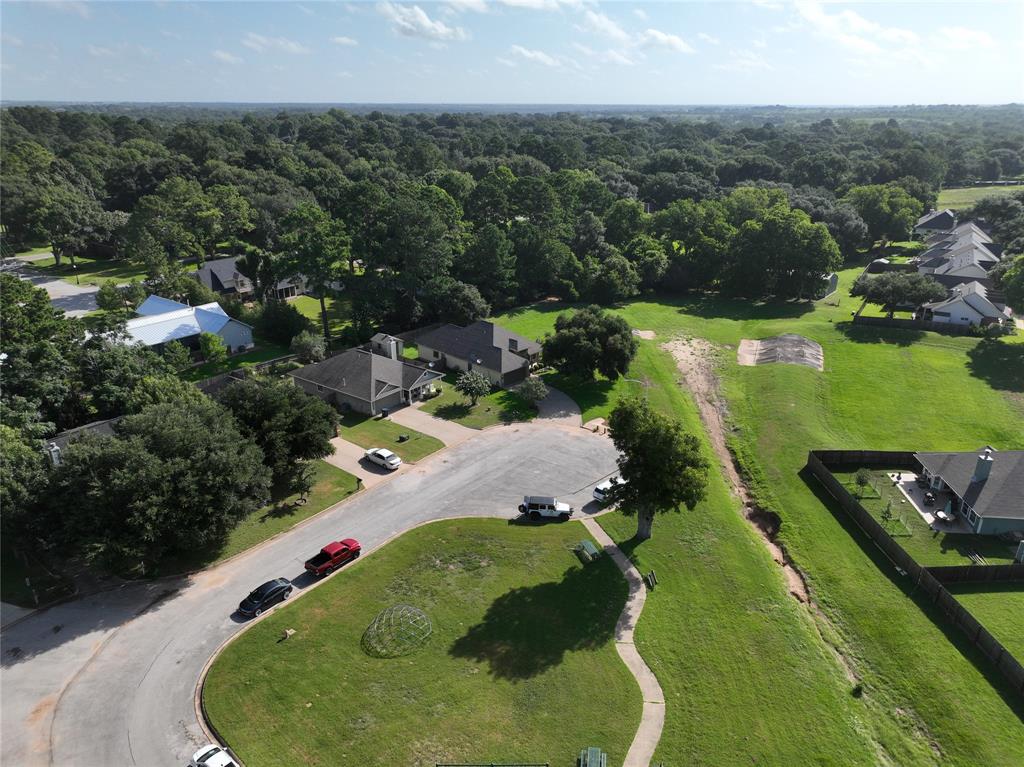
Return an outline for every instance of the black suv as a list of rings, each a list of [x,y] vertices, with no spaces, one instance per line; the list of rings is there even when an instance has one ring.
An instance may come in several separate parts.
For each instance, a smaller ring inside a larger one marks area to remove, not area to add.
[[[288,598],[293,590],[292,584],[286,578],[277,578],[263,584],[253,591],[239,604],[238,612],[247,617],[259,616],[267,609],[275,604]]]

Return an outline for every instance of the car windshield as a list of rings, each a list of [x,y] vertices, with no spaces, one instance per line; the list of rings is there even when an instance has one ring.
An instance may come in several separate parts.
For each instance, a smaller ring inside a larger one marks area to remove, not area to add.
[[[265,598],[276,585],[273,581],[268,583],[264,584],[252,592],[249,596],[250,599],[255,600],[259,600]]]
[[[214,756],[220,752],[220,749],[217,747],[213,747],[207,751],[202,754],[196,761],[200,764],[204,764]]]

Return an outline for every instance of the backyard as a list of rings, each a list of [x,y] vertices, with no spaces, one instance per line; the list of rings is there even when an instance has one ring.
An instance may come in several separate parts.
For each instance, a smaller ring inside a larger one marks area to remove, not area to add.
[[[220,362],[206,362],[186,369],[180,372],[178,376],[187,381],[199,381],[237,369],[254,366],[290,354],[290,350],[284,346],[265,341],[258,337],[254,339],[256,345],[254,349],[238,354],[230,355]]]
[[[614,627],[627,595],[626,582],[608,557],[582,567],[570,549],[587,534],[580,523],[534,528],[489,519],[437,522],[413,530],[325,582],[302,599],[259,622],[228,647],[212,665],[203,696],[212,723],[250,767],[288,763],[309,765],[386,764],[431,767],[437,762],[518,761],[571,764],[581,747],[599,744],[611,757],[610,765],[620,764],[641,716],[641,692],[614,649]],[[381,609],[404,602],[425,611],[434,629],[425,646],[405,657],[386,659],[368,656],[361,648],[361,635]],[[286,642],[278,641],[285,627],[297,632]]]
[[[953,584],[947,587],[959,602],[973,614],[976,619],[1020,661],[1024,663],[1024,633],[1021,629],[1021,615],[1024,615],[1024,584],[1000,583],[985,583],[981,584]]]
[[[694,763],[786,763],[778,754],[796,737],[842,743],[836,763],[1015,765],[1024,761],[1020,719],[1024,706],[1006,691],[1000,678],[899,576],[819,486],[802,472],[809,448],[973,450],[981,444],[1018,449],[1024,428],[1024,341],[1020,336],[993,341],[948,337],[922,331],[851,327],[847,320],[860,301],[847,294],[862,265],[842,270],[838,294],[821,302],[758,303],[706,296],[660,301],[639,299],[617,310],[635,328],[655,331],[659,343],[681,335],[706,338],[717,347],[717,370],[733,430],[730,443],[761,505],[782,517],[780,539],[804,574],[825,620],[816,621],[825,641],[810,637],[810,654],[782,640],[770,663],[746,662],[757,654],[763,635],[750,625],[737,624],[737,601],[707,591],[720,582],[723,590],[738,577],[734,569],[706,561],[711,574],[687,589],[689,571],[714,541],[719,561],[740,556],[758,584],[779,583],[779,600],[762,603],[780,631],[798,632],[807,612],[792,613],[777,570],[754,539],[735,530],[726,536],[729,515],[719,512],[716,528],[700,533],[716,492],[694,513],[658,518],[652,540],[633,549],[644,565],[666,562],[657,573],[672,573],[641,619],[637,642],[668,694],[667,723],[658,757]],[[675,393],[680,374],[654,342],[644,341],[628,377],[652,382],[647,389],[623,380],[560,388],[581,399],[585,420],[608,412],[621,392],[642,393],[698,429],[689,396]],[[758,338],[797,332],[823,345],[825,373],[794,365],[738,366],[735,351],[741,338]],[[737,734],[733,746],[762,749],[754,757],[722,759],[694,722],[726,722],[739,711],[757,709],[757,724],[778,735],[749,745]],[[722,695],[689,687],[698,676],[694,665],[682,684],[672,681],[696,653],[719,654],[721,667],[743,670],[741,689]],[[542,335],[566,307],[547,303],[510,312],[496,321],[530,338]],[[798,696],[772,684],[777,666],[799,663],[806,674],[818,674],[819,684]],[[835,645],[863,685],[863,696],[825,703],[848,681],[825,646]],[[603,523],[625,546],[635,523],[603,517]],[[679,629],[699,617],[700,636],[680,643]],[[721,487],[719,501],[738,523],[739,512]],[[746,689],[763,690],[760,700],[737,706]],[[1024,634],[1024,612],[1005,618]],[[708,605],[702,612],[691,607],[694,597],[707,594]],[[790,726],[806,716],[807,728]],[[822,753],[815,744],[802,753]]]
[[[992,536],[937,532],[932,530],[912,505],[888,477],[886,471],[872,471],[871,484],[865,489],[856,485],[854,472],[835,472],[835,476],[846,486],[851,495],[858,497],[861,504],[914,560],[925,566],[952,566],[972,564],[971,551],[980,554],[989,564],[1007,564],[1012,562],[1016,546]],[[885,520],[885,510],[888,506],[891,519]]]
[[[314,462],[313,486],[305,502],[301,503],[299,494],[278,495],[272,503],[258,510],[238,524],[228,535],[223,544],[210,549],[194,551],[188,555],[163,562],[160,567],[160,575],[189,571],[212,566],[246,550],[282,532],[338,503],[359,490],[359,485],[355,476],[323,461]]]
[[[100,286],[105,283],[112,281],[119,284],[133,280],[146,280],[146,266],[127,260],[117,260],[97,259],[80,256],[75,257],[73,266],[70,258],[64,257],[60,266],[56,265],[55,260],[52,256],[46,259],[31,262],[31,267],[51,277],[73,283],[84,285]],[[195,263],[183,267],[189,271],[194,271],[196,267]]]
[[[443,447],[444,443],[433,437],[429,436],[385,418],[373,417],[350,413],[342,418],[340,428],[341,436],[346,440],[364,448],[382,447],[389,449],[401,457],[403,461],[415,463]],[[400,435],[407,435],[408,439],[402,442],[398,442]]]
[[[471,405],[469,399],[455,390],[454,385],[457,375],[449,373],[441,384],[442,393],[426,402],[421,408],[423,411],[444,419],[451,420],[470,428],[481,429],[498,424],[532,420],[536,414],[536,408],[515,392],[502,389],[495,390],[480,398],[475,406]]]
[[[968,208],[977,203],[981,198],[996,196],[1006,196],[1016,192],[1024,191],[1024,185],[1010,186],[971,187],[943,189],[939,193],[936,208],[940,210],[947,208],[958,210]]]
[[[349,302],[347,298],[328,297],[325,301],[330,332],[332,337],[336,337],[351,324],[349,313]],[[316,329],[322,333],[321,307],[319,299],[308,295],[300,295],[288,301],[293,306],[304,316],[310,319]]]

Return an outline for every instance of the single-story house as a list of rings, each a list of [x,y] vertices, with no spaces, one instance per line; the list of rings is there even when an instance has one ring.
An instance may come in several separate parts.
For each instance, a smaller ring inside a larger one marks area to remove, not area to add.
[[[60,433],[47,440],[44,448],[44,452],[53,467],[61,465],[63,451],[73,442],[87,434],[109,437],[117,434],[114,428],[123,416],[118,416],[111,419],[96,421]]]
[[[539,359],[541,348],[538,343],[507,330],[491,322],[481,320],[465,327],[447,324],[424,333],[416,339],[421,359],[447,369],[463,371],[476,370],[485,375],[496,386],[507,387],[520,383],[528,377],[531,364]]]
[[[940,211],[932,210],[925,214],[917,220],[914,229],[914,233],[918,235],[926,235],[938,232],[944,232],[952,230],[956,227],[956,213],[948,208]]]
[[[320,362],[305,366],[290,374],[298,386],[311,395],[317,396],[342,410],[351,410],[368,415],[376,415],[385,409],[391,410],[423,397],[435,382],[444,377],[442,373],[425,366],[403,359],[397,347],[391,347],[393,356],[361,348],[350,349]]]
[[[987,289],[981,282],[974,281],[957,285],[950,289],[949,297],[941,301],[924,304],[920,309],[922,318],[929,321],[965,325],[986,326],[995,323],[1012,321],[1012,310],[1002,304],[998,304],[990,297]]]
[[[949,491],[948,508],[958,514],[979,534],[998,534],[1017,531],[1024,532],[1024,450],[997,451],[987,445],[975,452],[923,452],[914,454],[921,466],[921,474],[934,492]]]
[[[990,270],[998,263],[998,259],[991,258],[987,253],[976,250],[968,250],[946,257],[938,257],[919,263],[917,271],[921,274],[934,276],[939,275],[946,275],[958,277],[966,277],[978,279],[986,278]]]
[[[133,341],[149,347],[160,347],[169,341],[178,341],[191,348],[197,347],[200,334],[206,332],[219,336],[230,352],[242,351],[254,347],[252,327],[228,316],[216,301],[195,307],[157,296],[150,296],[135,310],[139,316],[127,320],[125,327],[128,337]]]
[[[255,288],[252,279],[241,271],[238,257],[226,257],[207,261],[194,274],[195,278],[206,287],[221,295],[231,295],[236,294],[242,297],[251,296]],[[304,277],[297,276],[280,280],[275,287],[275,297],[279,299],[291,298],[304,293],[306,289]]]

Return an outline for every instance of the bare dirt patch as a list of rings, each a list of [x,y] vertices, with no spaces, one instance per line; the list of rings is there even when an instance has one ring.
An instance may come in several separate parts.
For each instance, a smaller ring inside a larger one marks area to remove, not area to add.
[[[807,366],[822,371],[824,366],[824,356],[822,348],[819,344],[798,334],[785,334],[758,340],[742,339],[737,352],[737,361],[739,365],[752,366],[773,363],[795,364]]]
[[[642,339],[647,340],[655,340],[655,332],[650,330],[637,330],[633,329],[632,333]]]

